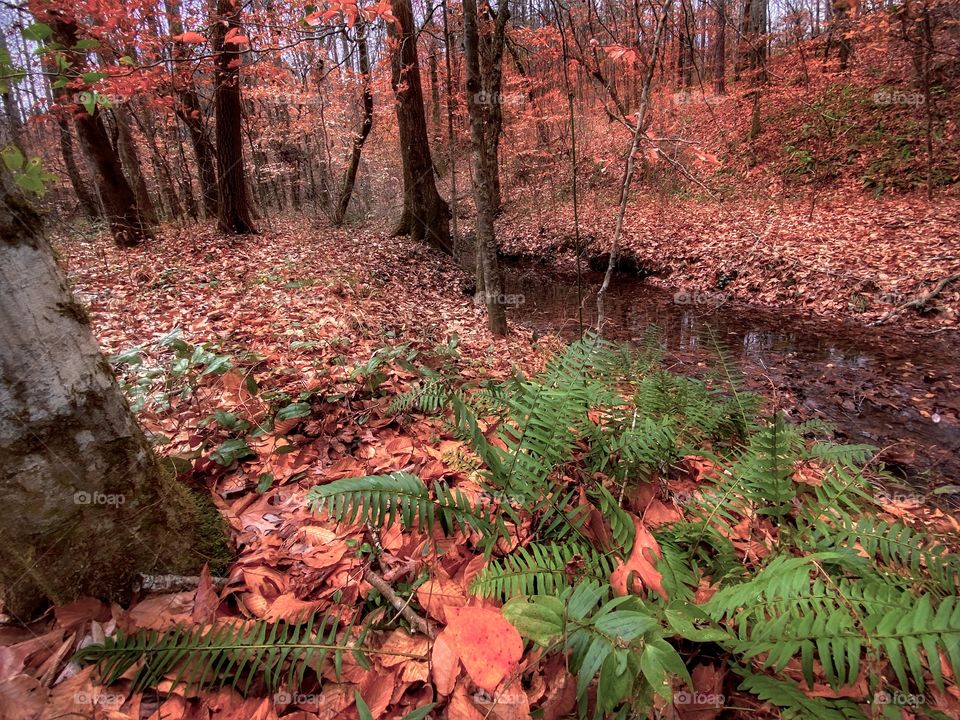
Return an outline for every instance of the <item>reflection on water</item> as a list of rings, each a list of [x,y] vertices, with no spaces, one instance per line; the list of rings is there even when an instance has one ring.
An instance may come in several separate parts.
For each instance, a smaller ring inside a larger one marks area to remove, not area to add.
[[[805,323],[769,310],[730,302],[723,293],[673,294],[633,278],[619,278],[610,286],[605,303],[605,337],[641,343],[650,326],[656,326],[672,367],[683,372],[702,372],[719,340],[741,367],[750,386],[768,394],[774,391],[783,407],[798,419],[818,417],[833,423],[840,437],[852,441],[907,448],[891,457],[916,456],[904,463],[909,474],[926,473],[932,482],[955,481],[960,475],[960,434],[955,419],[960,402],[960,360],[955,352],[932,353],[926,343],[897,347],[885,342],[879,329],[873,337],[861,328]],[[508,310],[515,320],[537,332],[557,332],[571,338],[578,334],[576,278],[554,275],[539,267],[509,263],[504,266],[506,293],[522,297],[522,303]],[[596,322],[596,291],[602,278],[597,272],[583,275],[583,315],[585,326]],[[929,406],[949,419],[934,423],[933,412],[920,412]]]

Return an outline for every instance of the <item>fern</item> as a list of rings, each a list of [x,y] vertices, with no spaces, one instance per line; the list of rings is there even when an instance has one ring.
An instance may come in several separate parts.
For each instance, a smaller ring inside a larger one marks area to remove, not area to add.
[[[834,524],[813,518],[806,536],[799,539],[800,544],[813,550],[856,549],[879,562],[884,570],[890,571],[888,577],[893,582],[901,581],[906,586],[918,586],[940,595],[960,595],[960,555],[952,553],[940,542],[901,523],[889,523],[876,518],[864,517],[857,520],[842,518]]]
[[[318,514],[325,510],[334,521],[350,524],[367,523],[385,530],[399,521],[404,528],[431,529],[438,519],[445,530],[452,531],[459,527],[466,531],[476,531],[486,538],[496,540],[500,533],[507,534],[502,517],[497,515],[492,508],[474,504],[461,492],[435,482],[433,498],[430,491],[417,477],[405,472],[397,472],[389,475],[342,479],[312,488],[307,495],[307,501],[314,513]]]
[[[151,630],[128,635],[121,631],[101,644],[91,645],[79,651],[74,660],[83,664],[91,663],[97,666],[103,684],[115,683],[137,664],[142,662],[133,677],[132,691],[137,692],[156,685],[170,676],[174,686],[184,683],[198,690],[228,686],[247,695],[254,687],[257,678],[269,692],[285,685],[290,689],[302,686],[308,668],[318,683],[322,681],[321,670],[325,658],[332,652],[336,672],[339,677],[343,656],[347,651],[364,667],[369,666],[362,652],[363,633],[353,639],[350,627],[342,627],[338,618],[322,616],[313,613],[296,621],[279,623],[232,621],[212,627],[174,628],[162,633]]]
[[[960,604],[956,597],[946,597],[936,605],[929,595],[916,596],[870,577],[869,572],[854,580],[832,576],[821,565],[832,563],[849,572],[857,567],[849,561],[855,555],[821,553],[803,558],[777,558],[750,580],[720,590],[705,607],[717,623],[732,622],[737,636],[729,647],[745,659],[765,654],[764,666],[780,671],[795,657],[799,657],[804,676],[810,686],[814,681],[814,659],[819,661],[830,684],[837,687],[853,682],[859,674],[864,655],[875,661],[885,657],[892,667],[902,687],[909,687],[910,679],[923,690],[925,670],[929,670],[938,688],[944,689],[940,657],[942,651],[952,667],[960,667]]]
[[[506,599],[520,595],[557,594],[572,583],[582,579],[589,579],[599,582],[605,582],[614,568],[613,558],[584,543],[570,542],[571,543],[546,545],[534,544],[519,548],[508,556],[491,563],[475,578],[470,588],[472,593],[479,596]]]
[[[769,676],[753,674],[743,669],[736,669],[744,678],[740,688],[783,709],[782,716],[785,720],[805,720],[816,717],[820,720],[868,720],[854,702],[847,700],[832,700],[811,697],[805,693],[793,682],[773,678]]]

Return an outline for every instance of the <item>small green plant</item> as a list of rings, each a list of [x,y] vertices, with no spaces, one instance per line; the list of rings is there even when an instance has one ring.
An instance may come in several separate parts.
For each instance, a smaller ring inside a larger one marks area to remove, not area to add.
[[[183,400],[191,396],[202,379],[210,374],[221,375],[233,367],[234,359],[233,355],[216,353],[213,345],[209,343],[194,345],[182,340],[180,328],[176,328],[165,336],[148,345],[135,347],[110,358],[110,363],[121,377],[121,385],[131,402],[132,410],[137,411],[147,408],[163,411],[169,409],[171,399],[177,397]],[[151,365],[150,357],[156,357],[156,361]]]

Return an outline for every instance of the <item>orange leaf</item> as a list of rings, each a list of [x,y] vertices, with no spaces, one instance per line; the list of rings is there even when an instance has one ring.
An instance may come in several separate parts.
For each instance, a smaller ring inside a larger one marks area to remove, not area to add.
[[[460,672],[460,664],[458,655],[450,640],[448,631],[444,630],[435,639],[431,655],[433,681],[438,695],[449,695],[452,691]]]
[[[172,37],[174,41],[190,44],[202,44],[206,42],[206,38],[201,34],[196,32],[189,31]]]
[[[486,692],[494,692],[499,684],[517,665],[523,654],[523,642],[519,633],[502,615],[499,610],[476,607],[455,608],[448,606],[445,610],[449,623],[446,631],[472,681]]]
[[[621,563],[611,574],[610,583],[617,594],[624,595],[638,591],[642,586],[653,590],[662,596],[665,600],[669,600],[668,594],[662,586],[662,574],[653,566],[662,555],[657,541],[642,522],[634,517],[634,523],[636,530],[635,542],[631,554],[626,563]],[[632,574],[633,580],[629,582]]]

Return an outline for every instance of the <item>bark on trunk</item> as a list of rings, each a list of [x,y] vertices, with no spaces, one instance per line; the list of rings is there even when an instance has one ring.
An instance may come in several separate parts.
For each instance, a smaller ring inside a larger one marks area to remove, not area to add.
[[[137,153],[130,124],[129,110],[123,105],[118,105],[113,110],[113,116],[115,120],[117,129],[117,146],[121,162],[125,169],[127,175],[130,179],[140,213],[145,223],[152,225],[156,225],[158,218],[157,212],[148,190],[145,178],[141,170],[140,158]]]
[[[354,139],[351,154],[345,174],[334,218],[335,225],[341,225],[345,219],[350,200],[352,196],[360,163],[363,146],[372,128],[374,113],[374,100],[370,85],[370,73],[368,48],[366,40],[366,25],[361,19],[356,23],[357,43],[362,86],[363,119],[359,133]]]
[[[87,216],[92,219],[101,217],[103,213],[98,199],[95,193],[91,192],[88,186],[82,177],[76,162],[72,137],[69,122],[61,113],[57,118],[59,137],[59,144],[68,178],[77,196],[81,207]]]
[[[484,98],[480,60],[477,9],[476,0],[463,0],[464,22],[464,51],[466,71],[466,90],[471,136],[473,167],[473,188],[476,207],[476,226],[478,262],[482,282],[478,282],[478,290],[482,295],[487,310],[490,330],[496,335],[507,335],[507,327],[503,289],[497,258],[497,246],[493,223],[495,211],[492,176],[496,173],[495,160],[485,133],[492,100],[499,98]],[[502,0],[501,9],[508,14],[506,0]]]
[[[76,102],[67,106],[68,110],[73,113],[78,136],[82,146],[92,163],[101,200],[113,238],[118,245],[126,247],[137,245],[150,237],[149,227],[144,221],[138,208],[135,195],[123,172],[121,162],[110,141],[99,107],[95,107],[93,114]],[[53,31],[53,39],[63,47],[72,49],[78,41],[78,29],[75,21],[62,15],[41,15],[37,19],[41,22],[47,21]],[[70,50],[64,50],[71,64],[70,74],[79,76],[86,69],[83,54]]]
[[[218,0],[217,9],[220,18],[215,35],[216,65],[215,112],[216,116],[219,207],[219,224],[222,231],[239,234],[255,234],[257,230],[253,218],[247,186],[242,141],[242,108],[239,71],[242,54],[241,45],[233,39],[242,33],[238,0]]]
[[[394,231],[395,235],[409,235],[415,240],[424,240],[444,253],[452,254],[449,227],[450,210],[447,204],[438,193],[435,182],[433,164],[429,146],[416,44],[416,33],[410,0],[391,0],[391,10],[395,20],[388,24],[388,32],[392,45],[392,86],[395,93],[403,170],[404,205],[400,221]]]
[[[725,81],[726,63],[726,45],[725,41],[727,20],[726,11],[726,0],[716,0],[715,13],[716,11],[714,49],[714,92],[720,96],[726,93]]]
[[[164,476],[96,344],[84,310],[70,294],[51,249],[40,233],[40,217],[18,196],[0,187],[0,407],[0,509],[0,583],[6,612],[26,621],[47,602],[64,603],[84,594],[123,600],[134,575],[163,568],[199,567],[191,548],[197,511],[187,489]],[[192,561],[168,565],[176,557]]]

